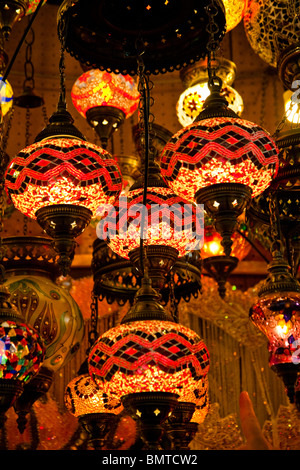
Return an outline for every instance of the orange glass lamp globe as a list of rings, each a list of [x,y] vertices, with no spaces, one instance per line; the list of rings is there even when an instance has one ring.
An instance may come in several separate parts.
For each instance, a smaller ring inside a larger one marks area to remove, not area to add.
[[[122,411],[123,407],[117,395],[114,397],[105,393],[100,389],[96,385],[88,374],[83,374],[71,380],[65,389],[64,400],[66,407],[70,413],[77,417],[95,413],[109,413],[118,414]]]
[[[122,187],[122,177],[117,163],[107,151],[93,144],[80,139],[68,137],[58,137],[56,138],[49,138],[33,144],[22,150],[11,162],[7,170],[5,180],[5,188],[15,207],[30,218],[35,219],[37,210],[48,206],[65,204],[79,206],[88,209],[94,218],[100,205],[112,203],[121,191]]]
[[[71,91],[71,95],[72,101],[77,111],[84,117],[89,109],[100,106],[109,106],[117,108],[123,112],[125,119],[129,117],[137,110],[140,97],[135,81],[131,76],[106,72],[98,69],[90,69],[79,77],[74,84]]]
[[[142,213],[143,189],[137,189],[131,190],[118,199],[115,204],[97,226],[97,234],[99,238],[107,239],[109,247],[121,257],[129,259],[131,252],[140,247],[140,237],[143,236],[145,246],[167,246],[177,250],[179,257],[185,256],[189,251],[195,250],[202,239],[203,231],[202,212],[195,206],[174,193],[170,188],[165,187],[155,188],[148,187],[147,192],[144,232],[142,236],[142,228],[141,217],[145,217]]]
[[[274,141],[270,135],[259,126],[249,121],[235,117],[215,117],[201,120],[201,112],[193,123],[177,132],[169,141],[162,152],[160,162],[162,175],[165,181],[175,193],[190,201],[194,201],[197,193],[202,189],[213,185],[225,183],[240,183],[252,189],[252,198],[262,193],[271,183],[273,177],[278,173],[278,150]]]
[[[133,393],[150,392],[170,392],[179,396],[178,401],[195,402],[196,398],[195,391],[200,389],[209,369],[209,353],[204,343],[195,332],[184,326],[170,321],[156,320],[137,320],[125,323],[111,329],[102,335],[93,346],[88,358],[89,372],[94,381],[105,390],[120,397]],[[206,411],[202,409],[203,417]]]

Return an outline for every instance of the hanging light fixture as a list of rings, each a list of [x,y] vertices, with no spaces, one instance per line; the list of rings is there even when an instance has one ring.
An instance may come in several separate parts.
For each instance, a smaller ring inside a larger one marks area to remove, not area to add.
[[[74,254],[76,244],[74,240],[81,234],[102,205],[112,203],[121,191],[122,187],[122,179],[118,165],[111,155],[103,149],[91,143],[87,142],[81,133],[73,124],[74,120],[66,108],[64,78],[64,49],[62,44],[60,65],[61,91],[57,111],[50,117],[49,123],[37,136],[34,143],[21,151],[11,162],[6,174],[5,183],[7,192],[10,196],[16,208],[29,217],[35,219],[52,239],[56,250],[60,253],[59,263],[63,276],[68,273]]]
[[[150,440],[152,446],[162,433],[161,424],[155,421],[163,416],[165,420],[169,412],[175,407],[177,400],[188,402],[195,402],[197,392],[202,386],[202,382],[208,371],[209,365],[209,354],[203,342],[196,333],[181,325],[174,322],[159,302],[159,295],[151,286],[151,282],[147,277],[142,279],[142,286],[136,296],[136,301],[122,320],[120,325],[109,330],[99,337],[90,352],[88,361],[90,374],[94,381],[106,390],[120,397],[125,408],[130,410],[133,418],[137,419],[140,411],[141,415],[142,435],[146,442]],[[157,432],[152,435],[148,427],[154,426]],[[154,412],[156,408],[162,413],[156,417]],[[144,420],[147,413],[152,424]]]
[[[72,101],[76,109],[88,122],[91,127],[95,129],[100,139],[102,147],[106,149],[108,140],[119,126],[137,110],[140,96],[134,79],[128,75],[110,73],[96,69],[92,69],[87,71],[78,78],[72,87],[71,94]]]
[[[226,31],[225,9],[222,0],[204,0],[200,6],[198,0],[170,2],[163,1],[159,2],[151,0],[145,3],[136,3],[132,2],[128,5],[122,1],[101,0],[100,5],[98,0],[89,1],[89,15],[86,14],[86,2],[79,0],[73,3],[67,0],[62,3],[58,11],[58,29],[61,35],[65,38],[66,50],[84,65],[116,73],[136,75],[136,58],[142,50],[146,74],[156,74],[176,70],[206,56],[206,47],[209,36],[206,26],[210,15],[214,14],[218,29],[215,40],[219,43],[222,39]],[[80,32],[84,30],[84,35]]]
[[[180,70],[180,77],[185,87],[184,91],[180,96],[176,106],[177,117],[181,125],[185,127],[192,123],[203,109],[204,102],[211,92],[208,85],[208,59],[203,59],[194,64]],[[222,89],[221,93],[226,99],[229,108],[233,110],[236,114],[240,116],[244,108],[242,98],[235,89],[231,87],[234,81],[236,73],[236,67],[234,62],[218,56],[212,65],[217,72],[218,77],[222,79]]]
[[[161,171],[164,179],[174,191],[189,200],[194,200],[199,204],[203,204],[207,213],[214,218],[216,230],[222,235],[222,242],[226,256],[230,256],[232,243],[231,237],[235,227],[237,219],[242,213],[253,197],[262,192],[269,186],[278,168],[278,151],[275,143],[268,133],[257,125],[245,120],[240,119],[233,111],[229,110],[226,100],[220,94],[222,83],[218,77],[212,77],[210,82],[211,94],[207,99],[205,108],[191,125],[177,132],[167,144],[161,156]]]
[[[231,0],[223,0],[224,5],[225,9],[226,21],[226,33],[227,33],[233,29],[240,23],[244,16],[246,10],[247,4],[247,0],[237,0],[239,1]]]

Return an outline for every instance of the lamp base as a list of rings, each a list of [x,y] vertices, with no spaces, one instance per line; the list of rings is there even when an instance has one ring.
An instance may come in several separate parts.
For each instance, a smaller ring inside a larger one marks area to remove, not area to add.
[[[168,246],[158,245],[150,245],[146,247],[148,275],[151,280],[153,289],[160,291],[165,287],[166,281],[166,277],[176,262],[178,258],[178,250]],[[143,276],[141,267],[140,252],[140,248],[136,248],[129,253],[130,260],[141,276]]]
[[[164,425],[164,428],[167,434],[171,441],[171,449],[176,450],[189,450],[189,443],[191,442],[193,435],[190,431],[195,429],[195,433],[198,427],[197,423],[190,423],[191,420],[196,407],[195,403],[183,402],[178,402],[176,407],[166,421]]]
[[[218,291],[221,298],[224,299],[226,292],[225,285],[229,277],[232,272],[236,267],[238,263],[238,258],[231,256],[219,255],[221,256],[216,256],[210,257],[203,259],[203,264],[204,268],[207,272],[218,284]]]
[[[121,110],[115,107],[111,106],[95,106],[95,107],[88,109],[86,113],[86,118],[90,126],[95,130],[99,137],[101,141],[101,146],[105,149],[107,148],[107,144],[109,139],[118,127],[124,122],[125,118],[125,113]]]
[[[22,394],[23,390],[23,383],[16,379],[0,379],[0,429],[2,428],[6,420],[5,414],[8,410],[8,409],[12,407],[17,398]]]
[[[290,403],[295,403],[295,389],[297,384],[300,371],[300,364],[294,364],[284,363],[282,364],[277,364],[272,366],[271,368],[278,376],[282,380],[285,387],[286,393],[289,399]]]
[[[22,393],[16,400],[13,405],[18,417],[17,421],[19,430],[21,434],[25,431],[27,423],[26,415],[29,413],[32,406],[38,399],[48,392],[52,384],[53,380],[53,372],[42,366],[38,374],[32,378],[28,384],[24,384],[24,388]]]
[[[36,217],[39,224],[44,230],[53,240],[53,246],[59,255],[58,264],[62,275],[66,276],[69,272],[74,255],[76,244],[74,240],[76,238],[83,232],[91,220],[92,212],[88,209],[82,206],[78,206],[69,204],[59,204],[57,205],[47,206],[40,209],[36,212]]]
[[[112,413],[92,413],[83,415],[78,418],[79,423],[88,434],[89,436],[89,441],[95,450],[101,450],[106,444],[108,439],[108,435],[114,432],[119,419],[118,416]]]
[[[177,405],[178,395],[166,392],[142,392],[138,393],[132,393],[121,397],[122,404],[131,417],[139,423],[141,437],[144,442],[147,449],[152,450],[160,450],[161,448],[159,443],[164,433],[163,424]]]
[[[251,188],[239,183],[223,183],[209,186],[201,189],[196,193],[195,198],[197,204],[203,204],[206,211],[213,219],[214,221],[215,228],[222,237],[222,245],[226,256],[230,256],[233,242],[231,238],[237,224],[237,219],[242,213],[250,202],[252,192]]]

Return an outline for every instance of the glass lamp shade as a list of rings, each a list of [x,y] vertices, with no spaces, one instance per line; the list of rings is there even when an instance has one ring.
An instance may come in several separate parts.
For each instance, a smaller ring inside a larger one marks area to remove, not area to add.
[[[79,77],[74,84],[71,91],[71,95],[72,101],[77,111],[84,117],[86,117],[86,113],[89,109],[100,106],[111,106],[117,108],[123,112],[126,118],[130,117],[137,109],[139,101],[140,95],[137,89],[137,85],[132,77],[128,75],[117,74],[105,72],[98,69],[93,69],[86,72]]]
[[[77,304],[64,288],[57,285],[50,279],[45,276],[36,274],[28,275],[22,274],[7,279],[6,284],[11,294],[11,300],[18,307],[25,317],[28,324],[32,325],[39,334],[45,348],[45,354],[43,366],[52,372],[56,372],[68,363],[78,350],[82,341],[84,334],[84,324],[82,315]]]
[[[83,416],[88,414],[97,413],[108,413],[119,414],[123,409],[120,399],[116,396],[114,397],[106,393],[99,389],[88,374],[84,374],[74,378],[67,386],[65,391],[64,400],[66,407],[70,413],[77,417]]]
[[[25,383],[30,380],[33,376],[37,374],[43,362],[44,354],[44,350],[36,331],[23,322],[8,319],[6,320],[0,320],[0,379],[12,379],[21,381]]]
[[[209,368],[209,353],[204,343],[195,332],[182,325],[162,320],[136,320],[114,327],[103,334],[96,342],[92,348],[88,358],[89,372],[94,381],[107,392],[113,393],[120,397],[128,394],[144,392],[167,392],[179,394],[179,401],[194,402],[196,397],[194,391],[199,389],[202,379],[207,375]]]
[[[12,107],[13,101],[13,91],[11,86],[9,82],[7,81],[3,82],[2,79],[3,78],[1,75],[0,80],[0,99],[2,115],[5,116],[9,111]]]
[[[165,181],[175,193],[188,200],[193,201],[198,191],[209,186],[222,183],[240,183],[252,189],[252,198],[263,192],[270,184],[278,169],[278,150],[274,141],[269,134],[259,126],[251,122],[233,117],[215,117],[206,119],[196,120],[188,126],[178,131],[167,143],[162,153],[160,162],[162,175]]]
[[[199,83],[186,89],[180,96],[176,106],[177,117],[180,123],[183,127],[190,125],[202,110],[204,102],[209,95],[210,91],[206,82]],[[222,89],[222,94],[226,99],[230,108],[239,116],[242,112],[244,107],[242,98],[236,90],[229,85],[225,84]]]
[[[66,289],[54,282],[58,275],[57,254],[52,246],[52,240],[41,237],[11,237],[3,239],[3,247],[5,251],[2,262],[6,272],[6,280],[4,284],[10,294],[10,301],[18,310],[28,325],[32,327],[37,331],[44,346],[45,352],[43,366],[53,373],[65,366],[74,356],[79,348],[84,336],[84,322],[82,314],[76,302]]]
[[[196,212],[196,206],[178,196],[169,188],[162,187],[158,188],[149,187],[147,191],[146,211],[143,211],[143,188],[130,190],[127,196],[120,197],[108,212],[107,216],[102,218],[97,227],[98,238],[107,239],[109,247],[121,257],[128,259],[131,252],[139,247],[142,227],[141,218],[146,217],[143,236],[145,246],[154,245],[159,245],[171,247],[178,251],[178,257],[184,256],[189,252],[197,248],[202,239],[203,227],[200,210]]]
[[[243,18],[246,8],[247,4],[247,0],[237,0],[239,1],[231,0],[223,0],[224,8],[225,6],[226,26],[226,31],[227,33],[237,26]]]
[[[270,354],[269,363],[271,367],[280,364],[290,363],[298,364],[296,356],[296,352],[299,348],[300,332],[300,294],[295,292],[276,292],[267,295],[260,299],[250,310],[250,317],[254,324],[267,336],[269,343],[269,348]]]
[[[247,8],[244,17],[244,26],[247,38],[250,45],[254,51],[264,62],[273,67],[277,67],[279,56],[283,53],[285,49],[299,41],[300,24],[299,17],[299,6],[298,2],[283,2],[279,0],[248,0]]]
[[[299,124],[300,122],[300,114],[299,103],[295,102],[292,102],[291,98],[293,93],[291,90],[286,90],[283,95],[285,110],[286,119],[291,123],[295,124]]]
[[[64,204],[83,207],[91,211],[92,216],[96,216],[97,210],[102,204],[112,204],[122,189],[122,177],[117,163],[107,151],[91,143],[79,139],[62,137],[60,138],[49,138],[33,144],[22,150],[12,161],[6,173],[5,186],[7,192],[16,208],[29,217],[35,219],[35,215],[38,210],[47,206],[60,205]]]

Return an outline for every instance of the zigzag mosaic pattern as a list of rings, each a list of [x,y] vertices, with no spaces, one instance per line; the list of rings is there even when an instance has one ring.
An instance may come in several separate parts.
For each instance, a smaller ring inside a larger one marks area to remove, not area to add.
[[[67,138],[58,138],[36,143],[22,150],[12,161],[6,173],[5,182],[6,191],[15,205],[20,211],[33,218],[36,211],[41,207],[52,204],[60,204],[67,203],[84,206],[95,212],[100,204],[113,202],[122,189],[122,177],[117,163],[110,154],[103,149],[85,141]]]
[[[181,325],[174,324],[170,322],[146,321],[137,321],[130,324],[125,324],[110,330],[98,340],[92,349],[89,358],[89,372],[96,381],[107,382],[112,381],[116,373],[120,371],[126,376],[141,374],[146,367],[155,365],[163,374],[170,375],[180,371],[186,371],[190,378],[195,383],[208,373],[209,365],[209,353],[204,343],[195,333]]]
[[[232,181],[250,185],[255,193],[257,184],[261,193],[270,183],[270,179],[278,172],[278,150],[274,141],[262,128],[248,121],[234,118],[213,118],[193,123],[175,134],[166,145],[162,153],[160,162],[162,175],[166,182],[174,189],[173,183],[181,177],[181,173],[185,175],[185,185],[189,184],[189,175],[198,171],[199,189],[210,184]],[[179,184],[184,185],[183,177]]]

